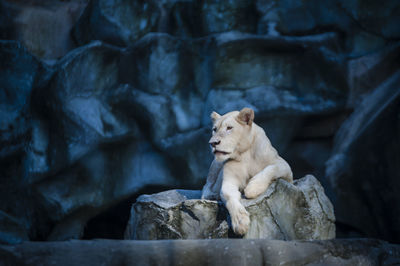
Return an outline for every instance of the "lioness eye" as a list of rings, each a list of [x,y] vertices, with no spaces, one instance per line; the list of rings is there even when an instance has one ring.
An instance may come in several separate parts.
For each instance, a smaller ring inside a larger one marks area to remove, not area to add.
[[[230,130],[234,127],[230,126],[229,126],[228,125],[227,130]]]

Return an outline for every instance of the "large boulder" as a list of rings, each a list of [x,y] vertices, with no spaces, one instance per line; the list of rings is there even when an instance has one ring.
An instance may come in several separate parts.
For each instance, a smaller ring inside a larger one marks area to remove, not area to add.
[[[320,183],[312,175],[307,175],[291,184],[281,179],[274,183],[270,187],[264,194],[253,200],[242,199],[242,203],[250,215],[250,228],[244,238],[259,238],[289,240],[300,239],[306,240],[317,239],[330,239],[335,237],[335,219],[332,205],[326,196]],[[126,230],[126,238],[142,240],[161,239],[227,238],[234,235],[229,229],[229,215],[222,202],[207,200],[200,200],[201,191],[171,190],[152,195],[144,195],[138,198],[137,202],[132,206],[131,217]]]
[[[25,242],[19,245],[11,246],[0,246],[0,264],[5,265],[58,265],[62,266],[77,265],[209,265],[333,265],[363,266],[368,265],[396,265],[400,263],[400,246],[373,239],[358,239],[314,241],[288,241],[257,239],[219,239],[217,240],[190,240],[156,241],[98,240],[86,241],[42,242]]]
[[[399,87],[400,77],[398,70],[393,76],[388,79],[379,87],[368,94],[354,112],[343,124],[336,135],[333,153],[327,163],[326,175],[335,193],[333,200],[335,206],[338,222],[343,225],[364,236],[379,237],[391,241],[398,241],[400,237],[400,229],[396,226],[400,221],[400,200],[398,191],[400,187],[400,168],[399,164],[400,152],[400,144],[399,140],[400,130],[399,114],[400,110],[400,91]]]

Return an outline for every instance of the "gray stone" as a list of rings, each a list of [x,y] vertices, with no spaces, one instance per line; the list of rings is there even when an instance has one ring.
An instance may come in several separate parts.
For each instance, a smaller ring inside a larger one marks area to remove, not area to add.
[[[354,55],[362,55],[374,51],[383,47],[389,40],[398,39],[400,35],[399,25],[400,10],[398,1],[386,1],[383,6],[379,1],[335,0],[320,1],[316,0],[307,1],[295,0],[289,2],[283,1],[257,0],[256,5],[260,16],[258,28],[258,32],[262,34],[279,35],[303,35],[319,33],[322,31],[333,30],[344,33],[345,37],[344,41],[347,53]]]
[[[347,104],[349,107],[356,108],[362,101],[365,97],[389,78],[400,68],[400,64],[397,59],[400,55],[400,44],[396,42],[388,45],[376,52],[372,53],[356,58],[349,60],[347,64],[348,72],[348,76],[349,90]]]
[[[51,221],[52,225],[44,236],[47,240],[59,240],[76,239],[82,237],[88,220],[112,206],[149,186],[168,187],[174,183],[179,184],[183,182],[174,178],[170,171],[168,161],[158,152],[154,150],[150,144],[143,140],[125,140],[100,147],[94,151],[87,154],[76,163],[63,170],[55,175],[51,175],[32,185],[36,194],[37,207],[43,212],[42,216]]]
[[[314,176],[308,175],[292,184],[282,180],[273,183],[267,191],[257,199],[251,200],[242,199],[242,203],[250,214],[251,223],[248,231],[244,238],[257,238],[291,240],[298,239],[306,240],[317,239],[330,239],[335,237],[335,218],[332,205],[325,195],[322,187]],[[144,195],[138,198],[136,203],[132,206],[131,217],[126,230],[125,238],[145,240],[158,239],[224,238],[233,235],[229,230],[229,215],[222,202],[207,200],[200,200],[201,191],[171,190],[152,195]]]
[[[107,99],[118,86],[118,62],[121,51],[116,48],[98,42],[94,42],[86,46],[76,49],[63,58],[55,67],[55,73],[48,85],[41,88],[35,93],[34,102],[40,119],[44,122],[43,126],[48,127],[47,131],[54,133],[49,136],[46,152],[49,169],[54,171],[74,162],[93,149],[99,144],[107,142],[114,138],[120,138],[125,136],[138,134],[136,124],[126,120],[114,113]]]
[[[0,264],[5,265],[58,265],[62,266],[73,265],[205,265],[316,265],[346,265],[350,266],[379,265],[396,265],[400,263],[400,246],[373,239],[358,239],[314,241],[288,241],[257,239],[215,239],[213,240],[180,240],[158,241],[97,240],[87,241],[43,242],[25,242],[19,245],[10,246],[0,245]]]
[[[213,159],[208,143],[210,136],[210,128],[201,128],[199,129],[177,134],[173,136],[162,140],[159,146],[162,151],[170,157],[174,158],[174,162],[172,166],[173,169],[179,170],[178,175],[181,176],[190,176],[185,183],[194,187],[202,187],[204,180],[208,173],[208,169]]]
[[[240,1],[242,0],[222,1],[207,0],[202,2],[200,9],[202,28],[202,34],[205,35],[230,31],[234,30],[243,32],[256,33],[257,23],[256,9],[253,1]]]
[[[368,95],[364,99],[357,107],[354,112],[342,125],[336,135],[332,156],[327,162],[326,175],[335,193],[333,200],[335,207],[338,222],[352,228],[360,234],[372,237],[380,237],[392,241],[398,240],[400,236],[399,228],[393,225],[400,223],[400,200],[398,191],[400,187],[399,178],[400,170],[399,166],[400,150],[399,142],[400,128],[399,116],[400,96],[399,84],[400,80],[400,74],[398,71]]]
[[[216,40],[216,60],[214,68],[214,79],[212,87],[222,89],[248,89],[261,86],[272,86],[284,89],[289,89],[304,93],[312,88],[316,92],[321,92],[329,90],[333,93],[345,90],[345,73],[342,68],[342,62],[338,59],[332,60],[340,51],[338,36],[333,33],[328,33],[303,37],[282,37],[264,36],[234,32],[227,32],[215,36]],[[335,79],[331,79],[334,72]]]
[[[39,61],[32,56],[19,42],[11,41],[0,41],[0,85],[1,83],[0,96],[0,159],[22,151],[29,141],[29,136],[31,129],[30,118],[31,114],[29,109],[31,96],[33,89],[37,84],[40,78],[41,71],[43,68]]]
[[[15,244],[20,243],[20,242],[29,240],[27,227],[28,226],[24,225],[24,220],[13,217],[2,211],[0,211],[0,243],[5,244]]]
[[[40,1],[1,1],[0,6],[0,15],[3,19],[0,19],[0,39],[17,40],[27,48],[30,53],[43,60],[49,63],[54,63],[55,60],[63,56],[68,52],[76,47],[71,36],[71,30],[81,14],[86,5],[86,0],[58,1],[53,1],[44,0]]]
[[[31,219],[35,210],[32,199],[27,200],[31,193],[25,188],[29,186],[29,170],[26,163],[26,158],[34,151],[31,145],[35,127],[32,122],[32,118],[34,115],[32,111],[31,99],[36,87],[43,85],[44,77],[48,75],[47,69],[18,42],[14,41],[0,41],[0,162],[0,241],[3,243],[15,243],[23,240],[27,240],[29,236],[33,235],[30,229],[38,225]],[[36,221],[42,221],[39,216]]]
[[[149,32],[153,31],[157,31],[161,17],[161,13],[158,5],[158,1],[137,1],[115,0],[111,1],[99,0],[92,0],[88,5],[74,29],[74,36],[79,45],[83,45],[95,40],[99,40],[117,45],[126,45],[139,39]]]
[[[109,43],[122,46],[128,46],[133,44],[142,37],[151,32],[166,33],[176,36],[183,37],[199,37],[222,32],[235,30],[245,32],[256,33],[257,21],[256,9],[253,1],[244,1],[236,0],[227,2],[211,1],[176,0],[156,1],[138,1],[114,0],[110,1],[100,0],[92,0],[89,4],[76,26],[74,30],[74,34],[75,38],[80,45],[86,44],[93,40],[100,40]]]

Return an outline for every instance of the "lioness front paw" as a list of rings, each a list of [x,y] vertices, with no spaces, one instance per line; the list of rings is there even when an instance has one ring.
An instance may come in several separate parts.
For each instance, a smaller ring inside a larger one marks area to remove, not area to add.
[[[236,213],[231,215],[232,223],[232,227],[234,232],[239,235],[243,235],[246,234],[249,228],[250,222],[249,214],[244,207],[240,208],[239,209]]]
[[[262,193],[266,191],[265,186],[263,186],[254,182],[255,183],[251,183],[251,181],[244,190],[244,195],[245,193],[246,198],[251,199],[256,198],[262,194]]]

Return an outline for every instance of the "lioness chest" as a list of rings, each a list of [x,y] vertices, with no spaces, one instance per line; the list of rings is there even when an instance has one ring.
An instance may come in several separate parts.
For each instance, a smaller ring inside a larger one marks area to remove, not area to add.
[[[228,162],[224,165],[223,172],[228,172],[230,177],[231,178],[235,178],[235,180],[241,190],[245,188],[248,183],[251,179],[253,177],[264,169],[270,163],[264,158],[253,158],[250,156],[243,156],[241,161],[232,161]],[[225,176],[223,173],[223,179]]]

